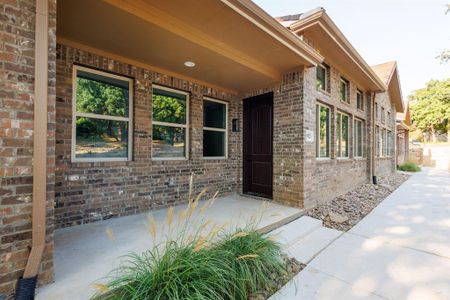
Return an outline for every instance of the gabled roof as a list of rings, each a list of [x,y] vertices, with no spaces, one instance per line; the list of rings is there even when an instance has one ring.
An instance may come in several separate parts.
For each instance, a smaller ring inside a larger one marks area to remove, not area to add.
[[[397,112],[403,112],[405,108],[403,101],[397,64],[396,61],[390,61],[378,65],[372,66],[372,68],[379,78],[383,81],[387,88],[387,90],[392,101],[394,102]]]
[[[276,18],[298,36],[311,41],[315,49],[327,59],[329,60],[345,75],[352,78],[358,85],[361,88],[372,91],[386,91],[386,86],[351,44],[327,14],[323,8],[320,7],[306,13]]]

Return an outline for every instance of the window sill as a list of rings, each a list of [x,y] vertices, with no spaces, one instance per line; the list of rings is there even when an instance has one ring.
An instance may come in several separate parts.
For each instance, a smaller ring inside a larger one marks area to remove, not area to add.
[[[203,160],[210,160],[208,161],[217,160],[226,160],[229,158],[227,157],[202,157]]]
[[[332,162],[331,158],[329,157],[316,157],[315,160],[317,163],[327,163]]]
[[[324,95],[328,97],[331,97],[331,93],[326,90],[325,90],[318,88],[317,87],[317,91]]]
[[[152,161],[158,162],[171,161],[186,161],[189,159],[185,157],[181,158],[171,157],[166,157],[164,158],[152,158]]]
[[[347,157],[338,157],[335,159],[339,162],[349,162],[353,161],[353,158]]]

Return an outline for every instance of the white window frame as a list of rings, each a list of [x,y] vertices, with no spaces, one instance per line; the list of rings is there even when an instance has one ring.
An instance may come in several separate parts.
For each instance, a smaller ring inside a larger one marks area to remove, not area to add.
[[[325,76],[324,87],[322,88],[320,88],[318,89],[326,92],[328,91],[328,70],[327,66],[324,65],[324,64],[320,64],[317,66],[323,68],[325,72],[324,71]],[[317,73],[317,69],[316,67],[316,71]],[[316,77],[317,79],[317,74]]]
[[[71,162],[103,162],[126,161],[132,161],[133,137],[133,85],[134,79],[114,74],[107,72],[77,65],[73,65],[72,98],[72,134],[71,157]],[[76,121],[77,117],[82,117],[107,120],[120,121],[124,121],[128,122],[128,157],[108,158],[76,158]],[[76,106],[77,86],[77,77],[78,71],[81,71],[115,79],[128,82],[129,90],[128,117],[123,117],[104,115],[89,113],[77,112]]]
[[[353,149],[355,159],[356,158],[364,158],[365,156],[365,122],[363,119],[355,118],[354,121],[354,126],[353,130],[354,136]],[[357,125],[356,125],[358,122],[361,123],[361,135],[362,133],[361,142],[361,147],[362,151],[361,155],[358,155],[358,138],[359,138],[358,134]]]
[[[155,84],[152,84],[152,96],[153,98],[155,88],[156,89],[162,90],[178,94],[186,95],[186,124],[170,123],[172,122],[154,121],[153,118],[153,99],[152,102],[152,109],[151,113],[152,127],[152,139],[151,141],[152,145],[151,150],[151,154],[152,160],[157,161],[182,160],[189,160],[189,128],[190,123],[189,116],[189,110],[190,96],[189,92],[184,91]],[[153,157],[153,125],[168,126],[168,127],[183,128],[185,129],[185,157]]]
[[[342,103],[343,102],[349,104],[350,102],[350,97],[349,93],[350,87],[350,82],[346,79],[344,77],[340,77],[340,83],[344,83],[346,85],[345,90],[345,95],[344,99],[340,99]],[[339,92],[341,98],[340,88],[339,86]]]
[[[349,145],[350,139],[350,128],[351,118],[349,114],[339,111],[336,114],[336,120],[337,122],[337,115],[339,114],[344,115],[348,117],[347,136],[347,145],[348,151],[347,156],[341,156],[341,145],[342,135],[340,135],[342,127],[342,116],[341,116],[339,125],[338,123],[336,122],[336,133],[337,136],[339,131],[339,139],[336,146],[336,157],[339,159],[348,159],[350,156],[350,143]]]
[[[203,101],[208,101],[223,104],[225,105],[225,116],[226,120],[225,125],[225,129],[221,128],[203,126],[202,131],[202,134],[205,130],[208,131],[212,131],[221,132],[225,133],[225,147],[224,152],[225,156],[203,156],[203,151],[204,143],[202,146],[202,153],[203,159],[207,160],[216,159],[227,159],[228,157],[228,102],[223,101],[208,97],[203,97]],[[204,117],[203,119],[203,124],[204,126]],[[204,106],[204,102],[202,103]]]
[[[331,108],[328,106],[320,103],[316,103],[316,155],[316,159],[322,160],[326,160],[331,158]],[[320,156],[320,132],[319,127],[320,129],[320,113],[318,109],[319,107],[319,110],[321,106],[328,109],[328,120],[327,133],[328,143],[327,148],[328,156]]]
[[[357,106],[358,106],[358,95],[362,96],[361,97],[361,107],[358,107],[357,108],[358,110],[363,111],[364,111],[364,93],[360,90],[358,88],[356,93],[357,95],[356,103],[357,101]]]

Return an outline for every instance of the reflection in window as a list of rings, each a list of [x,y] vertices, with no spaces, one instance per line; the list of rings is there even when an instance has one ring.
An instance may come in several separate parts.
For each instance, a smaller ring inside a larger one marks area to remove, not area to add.
[[[227,111],[227,103],[220,101],[207,98],[203,102],[203,156],[211,158],[223,158],[227,157]]]
[[[357,109],[362,110],[364,110],[364,107],[363,94],[359,89],[357,92]]]
[[[327,75],[328,69],[326,66],[322,65],[318,65],[316,69],[316,83],[318,88],[323,90],[326,91],[327,89]]]
[[[357,157],[363,157],[364,155],[364,135],[365,129],[364,122],[363,120],[355,119],[354,126],[354,156]]]
[[[130,144],[131,140],[130,130],[132,125],[130,113],[132,80],[127,78],[78,66],[74,66],[76,74],[75,86],[76,96],[75,102],[74,121],[75,130],[73,146],[73,160],[83,161],[104,160],[126,160],[131,158]]]
[[[336,124],[336,151],[337,157],[348,157],[349,155],[349,147],[348,143],[349,131],[349,116],[345,114],[341,113],[337,113]]]
[[[183,92],[161,87],[156,87],[153,89],[152,102],[152,122],[153,126],[152,139],[152,157],[158,159],[164,159],[171,158],[180,159],[187,158],[188,149],[187,145],[188,123],[188,94]]]
[[[341,77],[340,82],[340,97],[341,101],[345,102],[350,103],[349,90],[349,81]]]
[[[330,144],[329,138],[330,134],[329,135],[330,121],[330,108],[318,104],[316,107],[316,157],[330,157],[329,149],[330,150],[329,144]]]

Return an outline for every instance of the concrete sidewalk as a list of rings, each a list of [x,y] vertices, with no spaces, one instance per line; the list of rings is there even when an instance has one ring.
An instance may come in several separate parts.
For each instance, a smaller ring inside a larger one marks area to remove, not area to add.
[[[305,269],[301,272],[287,285],[275,295],[271,299],[421,299],[450,299],[450,177],[448,171],[435,169],[424,169],[422,172],[414,175],[386,199],[350,231],[341,235],[313,258]]]

